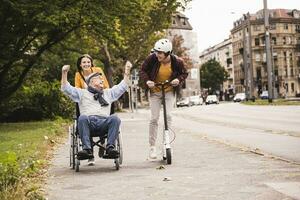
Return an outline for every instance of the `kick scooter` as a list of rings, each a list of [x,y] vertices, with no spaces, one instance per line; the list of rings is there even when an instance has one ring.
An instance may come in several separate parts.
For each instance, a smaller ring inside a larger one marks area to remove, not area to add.
[[[165,98],[165,89],[167,85],[170,85],[170,83],[167,79],[165,82],[157,83],[156,82],[155,86],[160,88],[162,92],[162,100],[163,110],[164,124],[163,141],[163,160],[166,160],[168,165],[172,163],[172,157],[170,137],[168,124],[167,121],[167,114]]]

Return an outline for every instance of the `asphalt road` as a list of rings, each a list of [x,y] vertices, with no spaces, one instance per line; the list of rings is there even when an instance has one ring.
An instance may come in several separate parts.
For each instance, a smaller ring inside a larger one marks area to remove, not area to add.
[[[96,158],[96,166],[87,166],[87,162],[82,162],[79,172],[75,172],[68,167],[69,163],[68,152],[69,145],[68,141],[57,150],[54,157],[45,189],[49,200],[73,199],[71,200],[82,199],[93,200],[100,199],[115,200],[122,199],[126,200],[137,199],[153,200],[164,199],[199,199],[203,200],[210,199],[234,200],[247,199],[263,200],[267,199],[280,200],[300,199],[300,165],[260,154],[253,153],[246,148],[234,145],[229,141],[219,140],[209,133],[210,127],[202,128],[205,124],[213,126],[222,124],[221,120],[207,119],[203,117],[204,121],[197,119],[197,115],[205,116],[204,109],[209,113],[217,112],[213,106],[198,107],[178,109],[174,111],[174,130],[176,134],[176,140],[172,143],[173,151],[173,165],[166,165],[160,158],[154,161],[147,160],[148,150],[148,130],[149,110],[141,110],[137,113],[119,113],[122,120],[122,128],[124,152],[124,163],[119,171],[115,170],[113,161]],[[297,138],[289,134],[298,134],[297,130],[289,127],[287,136],[283,133],[272,134]],[[246,126],[250,126],[247,120],[242,120],[246,124],[232,123],[241,129],[234,129],[237,133]],[[226,109],[232,105],[216,105]],[[277,130],[286,131],[279,124]],[[229,124],[224,122],[223,130]],[[188,121],[192,124],[187,124],[183,119]],[[254,125],[260,130],[260,125]],[[200,113],[196,114],[198,108]],[[188,115],[182,118],[184,114]]]
[[[225,143],[242,148],[246,148],[250,151],[254,151],[261,154],[277,157],[281,159],[291,161],[300,164],[300,106],[247,106],[235,103],[226,103],[226,104],[203,106],[197,106],[188,108],[176,109],[174,111],[174,123],[177,126],[193,132],[197,132],[198,135],[207,136],[211,139],[215,139],[224,143]]]

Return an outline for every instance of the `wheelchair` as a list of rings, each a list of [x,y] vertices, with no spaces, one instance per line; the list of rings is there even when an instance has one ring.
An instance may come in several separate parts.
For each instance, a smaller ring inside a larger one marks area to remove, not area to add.
[[[78,104],[76,102],[76,116],[73,117],[74,123],[70,126],[69,127],[69,131],[70,153],[70,167],[74,170],[75,168],[75,172],[79,172],[80,165],[80,161],[82,161],[77,158],[77,154],[81,149],[82,151],[82,144],[79,133],[77,125],[78,121],[77,120],[80,115],[79,108]],[[95,133],[91,133],[91,135],[90,139],[93,153],[94,153],[94,148],[96,145],[99,149],[99,153],[98,154],[100,158],[104,158],[105,160],[105,154],[106,146],[107,134],[101,137],[95,135]],[[123,161],[122,140],[122,136],[120,130],[119,131],[118,138],[116,139],[115,148],[119,153],[119,157],[114,159],[113,158],[116,170],[119,170],[120,166],[121,165]],[[113,114],[114,107],[112,103],[112,107],[111,114]],[[95,137],[99,138],[95,141],[92,139]]]

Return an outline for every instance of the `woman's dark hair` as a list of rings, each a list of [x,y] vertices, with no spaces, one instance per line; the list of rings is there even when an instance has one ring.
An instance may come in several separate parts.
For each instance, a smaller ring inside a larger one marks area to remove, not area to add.
[[[84,54],[78,58],[77,61],[77,69],[80,74],[81,74],[82,70],[81,66],[80,66],[82,58],[84,58],[85,57],[90,59],[91,61],[91,67],[94,67],[93,60],[93,58],[88,54]]]

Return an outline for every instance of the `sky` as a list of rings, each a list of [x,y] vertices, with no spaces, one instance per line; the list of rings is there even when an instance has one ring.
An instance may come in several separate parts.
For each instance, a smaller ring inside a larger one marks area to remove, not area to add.
[[[247,13],[254,14],[259,10],[263,9],[263,0],[193,0],[188,6],[184,13],[189,19],[190,24],[192,25],[193,29],[197,34],[198,45],[198,49],[199,53],[208,47],[213,46],[221,42],[229,37],[230,31],[233,27],[233,22],[237,20],[242,17],[242,15]],[[300,0],[268,0],[267,5],[269,9],[281,8],[286,9],[296,9],[300,10]]]

